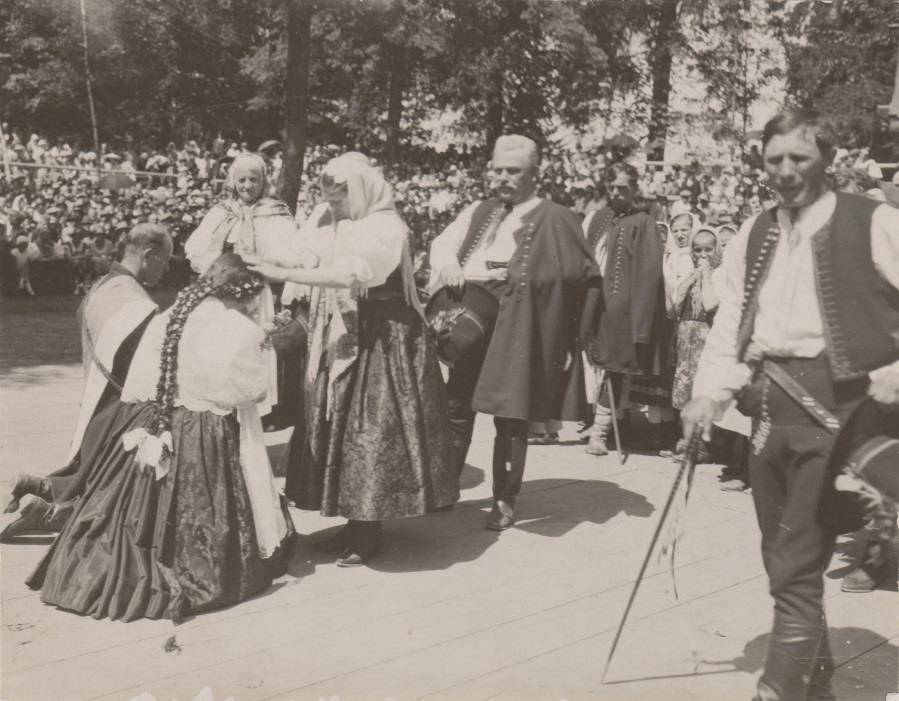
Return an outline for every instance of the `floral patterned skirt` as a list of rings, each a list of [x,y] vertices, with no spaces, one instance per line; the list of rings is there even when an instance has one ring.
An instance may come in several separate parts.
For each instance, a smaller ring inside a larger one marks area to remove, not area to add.
[[[135,464],[135,451],[124,452],[121,435],[151,422],[152,410],[150,403],[123,404],[116,399],[99,412],[90,423],[81,450],[81,463],[91,466],[85,489],[71,517],[27,584],[40,589],[43,602],[85,615],[130,621],[141,617],[182,619],[186,615],[236,603],[268,588],[274,576],[282,575],[286,563],[282,549],[265,561],[259,555],[250,503],[239,462],[238,426],[234,417],[176,408],[172,421],[174,452],[167,475],[161,479]]]
[[[453,504],[458,498],[458,478],[452,465],[451,440],[446,394],[433,340],[420,316],[400,299],[361,301],[359,307],[359,351],[355,364],[332,386],[334,396],[328,398],[328,376],[324,361],[316,380],[306,386],[305,425],[296,427],[288,450],[286,494],[301,509],[320,510],[323,515],[370,521],[412,516]]]
[[[671,404],[677,410],[683,409],[690,400],[692,392],[692,387],[698,366],[699,358],[703,350],[710,327],[707,322],[698,320],[681,320],[677,326],[676,363]]]

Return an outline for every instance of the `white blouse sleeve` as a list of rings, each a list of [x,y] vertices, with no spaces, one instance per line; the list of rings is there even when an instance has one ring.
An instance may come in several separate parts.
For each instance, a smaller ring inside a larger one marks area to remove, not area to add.
[[[338,224],[332,262],[334,267],[347,272],[370,287],[384,284],[389,276],[400,264],[406,236],[405,228],[401,220],[392,212],[377,212],[357,221],[341,220]]]
[[[265,261],[287,267],[295,267],[299,264],[296,249],[296,243],[298,236],[297,228],[292,218],[286,215],[265,217],[257,219],[254,223],[258,253]]]
[[[197,229],[191,234],[185,244],[185,253],[194,271],[203,274],[209,267],[221,254],[228,232],[228,227],[223,226],[228,215],[224,209],[215,205],[204,217]]]
[[[179,395],[183,404],[189,408],[205,403],[213,404],[221,410],[227,411],[244,404],[257,402],[267,391],[269,367],[262,348],[264,334],[260,328],[241,313],[211,301],[208,307],[192,314],[185,326],[179,349]]]

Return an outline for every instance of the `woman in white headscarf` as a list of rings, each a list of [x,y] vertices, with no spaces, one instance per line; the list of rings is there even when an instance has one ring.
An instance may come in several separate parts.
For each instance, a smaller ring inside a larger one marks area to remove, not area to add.
[[[267,196],[266,162],[258,154],[242,153],[235,157],[228,170],[224,197],[212,207],[186,242],[185,251],[193,269],[202,275],[217,258],[224,253],[232,252],[245,257],[252,257],[286,266],[299,265],[300,261],[295,252],[296,226],[287,205],[280,200]],[[278,403],[277,388],[277,362],[274,350],[266,349],[266,356],[269,367],[269,389],[259,408],[261,416],[270,413],[272,406]],[[267,285],[258,296],[258,308],[254,320],[262,327],[269,326],[274,316],[274,302],[271,290]]]
[[[270,279],[312,285],[305,425],[297,427],[289,445],[286,494],[299,508],[320,510],[324,516],[345,516],[349,521],[333,543],[339,551],[338,566],[360,565],[374,555],[381,543],[381,520],[413,516],[453,504],[458,497],[458,483],[451,459],[451,439],[445,391],[437,360],[435,345],[424,319],[413,280],[407,229],[395,209],[391,188],[361,153],[347,153],[327,163],[320,181],[327,204],[316,207],[299,234],[305,257],[312,251],[315,267],[290,269],[262,263],[252,267]]]
[[[683,212],[672,217],[669,223],[669,234],[667,238],[663,261],[663,273],[666,295],[666,306],[670,316],[675,313],[677,291],[682,282],[694,272],[694,264],[691,253],[690,241],[697,225],[694,215],[689,212]]]

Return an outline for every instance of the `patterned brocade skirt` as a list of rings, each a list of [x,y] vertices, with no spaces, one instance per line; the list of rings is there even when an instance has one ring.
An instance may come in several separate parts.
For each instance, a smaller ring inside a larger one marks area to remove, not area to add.
[[[691,399],[693,382],[698,368],[699,358],[703,350],[710,326],[707,322],[699,320],[683,320],[678,323],[677,328],[676,363],[672,395],[672,406],[679,410],[683,409]]]
[[[135,451],[124,452],[121,436],[132,429],[149,426],[153,410],[149,403],[123,404],[116,399],[99,412],[89,424],[81,451],[81,463],[91,466],[86,488],[64,529],[27,583],[33,589],[40,588],[43,602],[86,615],[129,621],[142,617],[182,619],[187,615],[237,603],[268,588],[273,578],[283,573],[286,564],[282,548],[270,558],[262,559],[258,550],[251,506],[239,460],[239,428],[233,415],[225,416],[176,408],[172,420],[174,452],[167,474],[161,479],[136,464]]]
[[[286,495],[300,508],[355,520],[375,521],[419,515],[454,503],[458,498],[458,478],[452,466],[450,430],[446,394],[433,340],[419,315],[401,299],[359,301],[359,350],[355,364],[332,386],[334,396],[328,398],[328,376],[324,361],[316,380],[306,386],[306,424],[296,428],[289,444]]]

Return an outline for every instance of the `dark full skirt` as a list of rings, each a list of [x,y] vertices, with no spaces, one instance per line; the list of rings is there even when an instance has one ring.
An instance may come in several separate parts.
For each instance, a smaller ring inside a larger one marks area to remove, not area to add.
[[[121,436],[132,429],[148,426],[153,411],[149,403],[125,404],[115,400],[98,413],[90,423],[81,450],[81,463],[91,466],[85,490],[71,517],[27,584],[40,589],[43,602],[86,615],[129,621],[142,617],[181,620],[184,616],[235,603],[266,590],[285,567],[282,551],[263,561],[258,550],[251,508],[239,461],[238,424],[232,415],[224,416],[176,408],[172,422],[174,454],[164,479],[136,465],[135,451],[124,452]]]
[[[373,521],[412,516],[453,504],[458,498],[458,479],[451,462],[451,438],[446,395],[433,340],[418,314],[399,299],[360,302],[359,353],[355,364],[334,384],[333,413],[328,417],[328,377],[324,370],[306,388],[306,422],[295,429],[288,451],[286,494],[300,509],[319,510],[326,516],[340,515],[353,520]]]

